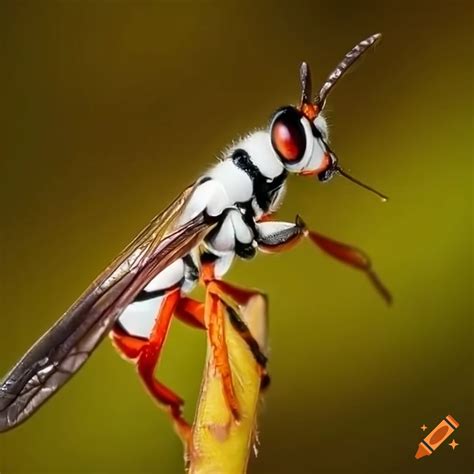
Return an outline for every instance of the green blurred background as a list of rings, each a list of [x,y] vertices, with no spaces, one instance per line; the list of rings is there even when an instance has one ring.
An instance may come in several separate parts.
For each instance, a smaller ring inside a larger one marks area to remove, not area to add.
[[[281,218],[292,219],[297,212],[314,228],[367,250],[396,299],[393,308],[387,308],[361,275],[321,255],[306,242],[287,254],[237,263],[229,276],[232,282],[264,289],[271,298],[271,385],[260,418],[260,453],[250,466],[250,473],[469,473],[473,471],[472,246],[472,1],[364,2],[278,2],[251,4],[232,2],[2,2],[0,7],[2,229],[0,349],[0,372],[4,374],[41,333],[45,331],[145,223],[208,166],[231,139],[265,124],[275,107],[299,100],[298,66],[303,59],[311,63],[316,86],[355,43],[377,30],[384,33],[383,41],[337,87],[326,106],[333,145],[344,167],[392,197],[387,205],[341,178],[323,186],[309,179],[292,178]],[[56,398],[20,428],[0,436],[0,473],[182,473],[182,449],[166,417],[146,396],[131,365],[124,363],[106,340],[85,368]],[[191,417],[204,362],[204,335],[175,323],[160,370],[163,379],[190,401],[185,412]],[[460,446],[453,452],[446,442],[431,456],[418,461],[414,458],[423,422],[431,429],[449,412],[461,423],[454,437]]]

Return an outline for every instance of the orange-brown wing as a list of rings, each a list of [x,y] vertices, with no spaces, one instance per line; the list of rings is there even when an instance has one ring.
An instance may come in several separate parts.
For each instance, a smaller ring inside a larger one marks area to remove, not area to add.
[[[189,187],[163,212],[157,216],[119,256],[90,286],[64,314],[31,348],[13,368],[0,383],[0,431],[5,431],[24,421],[77,372],[111,328],[120,314],[151,279],[173,262],[186,254],[201,241],[212,226],[200,214],[184,225],[177,227],[176,222],[194,188]]]

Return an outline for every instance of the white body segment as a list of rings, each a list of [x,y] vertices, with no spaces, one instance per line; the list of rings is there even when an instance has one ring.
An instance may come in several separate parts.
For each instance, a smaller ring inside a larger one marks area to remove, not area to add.
[[[253,194],[253,184],[251,179],[245,171],[235,166],[232,160],[227,158],[214,166],[207,174],[212,183],[218,183],[222,188],[225,198],[226,205],[224,208],[231,206],[238,202],[244,202],[249,200]]]
[[[151,297],[156,292],[155,297],[135,301],[126,308],[119,318],[119,323],[124,330],[129,334],[137,337],[148,338],[150,334],[163,301],[165,297],[166,290],[182,284],[185,274],[185,265],[183,259],[179,259],[169,266],[150,281],[141,294],[149,293]]]
[[[179,219],[178,225],[184,224],[202,212],[212,217],[219,216],[219,222],[215,231],[207,237],[200,247],[200,251],[187,261],[180,259],[158,275],[145,287],[140,297],[127,307],[118,320],[119,325],[130,335],[145,338],[149,337],[165,297],[166,291],[174,287],[179,287],[182,293],[189,293],[195,286],[198,279],[200,263],[199,253],[204,251],[213,255],[215,277],[221,279],[230,268],[236,254],[245,258],[252,258],[257,248],[259,239],[270,241],[295,227],[295,223],[277,222],[258,222],[262,217],[276,211],[284,196],[287,170],[272,145],[269,131],[258,131],[244,137],[226,150],[224,159],[218,162],[200,179],[191,197]],[[305,131],[308,135],[307,155],[299,166],[318,167],[322,160],[323,148],[318,137],[310,137],[311,127],[309,122],[304,124]],[[321,135],[327,136],[327,128],[324,120],[320,114],[314,123]]]
[[[119,323],[121,326],[127,333],[136,337],[147,339],[149,338],[165,296],[162,295],[146,301],[136,301],[129,305],[121,315],[119,318]]]
[[[253,163],[265,177],[272,179],[278,176],[284,171],[284,167],[274,150],[271,143],[270,134],[266,131],[258,131],[248,135],[241,140],[235,145],[234,149],[245,149],[251,158]]]

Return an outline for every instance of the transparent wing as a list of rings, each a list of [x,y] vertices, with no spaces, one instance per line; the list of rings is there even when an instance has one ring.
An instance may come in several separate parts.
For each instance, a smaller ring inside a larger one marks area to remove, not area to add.
[[[176,222],[194,188],[189,187],[164,211],[155,218],[119,256],[90,286],[64,314],[31,348],[0,383],[0,431],[5,431],[25,420],[78,371],[111,328],[119,315],[152,278],[173,262],[186,254],[199,243],[212,226],[205,220],[203,215],[199,215],[184,225],[176,227]]]

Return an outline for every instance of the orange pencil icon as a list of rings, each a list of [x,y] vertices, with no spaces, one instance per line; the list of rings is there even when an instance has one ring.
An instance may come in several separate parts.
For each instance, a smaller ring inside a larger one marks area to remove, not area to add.
[[[441,421],[419,444],[415,457],[417,459],[430,455],[454,432],[454,430],[458,428],[459,424],[451,415],[449,415]]]

